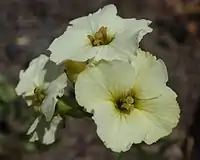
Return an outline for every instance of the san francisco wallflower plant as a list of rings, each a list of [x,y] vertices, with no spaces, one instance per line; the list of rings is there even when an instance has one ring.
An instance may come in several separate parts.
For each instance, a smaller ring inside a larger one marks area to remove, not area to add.
[[[48,60],[50,58],[44,55],[40,55],[40,56],[34,59],[30,62],[29,66],[25,71],[21,70],[19,75],[20,79],[18,84],[15,90],[16,90],[17,95],[21,95],[26,101],[28,105],[33,107],[35,111],[41,113],[46,117],[46,121],[49,122],[51,121],[53,116],[54,116],[55,107],[58,100],[57,97],[61,97],[64,93],[64,89],[67,85],[67,78],[65,73],[61,72],[65,72],[59,68],[56,64]],[[37,120],[39,123],[39,117],[34,123],[32,128],[36,128]],[[29,133],[31,133],[30,130]]]
[[[82,61],[86,61],[90,59],[94,59],[95,61],[104,60],[119,60],[128,61],[133,57],[135,52],[138,47],[139,43],[144,35],[152,31],[152,29],[148,26],[152,21],[141,19],[143,20],[137,20],[134,18],[124,19],[117,15],[117,8],[113,5],[108,5],[94,13],[87,16],[78,18],[71,21],[64,34],[54,40],[48,49],[52,52],[50,59],[58,64],[63,62],[67,60]]]
[[[19,76],[19,82],[15,88],[17,95],[22,96],[26,101],[28,106],[31,106],[36,112],[34,119],[27,132],[30,137],[31,142],[39,141],[45,144],[52,144],[56,139],[56,132],[61,121],[64,122],[66,116],[71,116],[77,118],[88,117],[92,118],[97,126],[97,134],[104,143],[106,147],[115,152],[124,152],[129,150],[133,144],[139,144],[143,142],[149,145],[170,134],[177,124],[179,120],[180,112],[179,106],[176,100],[177,96],[175,92],[167,86],[168,79],[168,75],[166,67],[163,61],[150,54],[139,49],[140,42],[146,34],[152,32],[152,28],[149,27],[151,21],[143,19],[139,20],[132,18],[123,18],[117,15],[117,8],[113,5],[107,5],[95,12],[83,17],[80,17],[69,22],[69,25],[64,33],[53,41],[48,48],[51,52],[50,57],[43,54],[32,60],[26,70],[21,70]]]
[[[88,112],[93,113],[93,118],[97,126],[97,134],[107,147],[116,152],[122,152],[129,150],[133,143],[136,144],[144,142],[150,145],[161,138],[170,134],[175,126],[176,126],[179,119],[179,113],[180,111],[179,106],[176,100],[177,94],[166,85],[168,78],[166,67],[163,62],[150,54],[139,50],[136,58],[132,64],[120,61],[105,62],[105,61],[100,63],[95,67],[88,68],[79,75],[75,86],[76,98],[79,104],[85,108]]]

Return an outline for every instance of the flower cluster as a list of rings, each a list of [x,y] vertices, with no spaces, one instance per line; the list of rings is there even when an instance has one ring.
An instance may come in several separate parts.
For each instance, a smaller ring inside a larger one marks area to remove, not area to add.
[[[20,80],[16,88],[16,92],[24,98],[29,106],[32,106],[39,115],[28,130],[28,134],[32,134],[30,141],[35,141],[41,139],[43,143],[49,144],[55,141],[55,134],[57,126],[62,119],[59,112],[55,112],[61,97],[63,100],[68,95],[63,93],[67,86],[67,82],[71,82],[75,93],[75,99],[80,106],[84,108],[83,112],[87,112],[92,114],[92,118],[97,126],[97,134],[104,143],[106,147],[115,152],[124,152],[130,149],[131,145],[143,142],[148,144],[152,144],[161,138],[170,134],[172,130],[178,123],[180,111],[179,106],[176,100],[177,94],[167,86],[168,76],[167,70],[164,62],[151,54],[140,49],[139,44],[145,34],[153,32],[149,25],[152,21],[144,20],[137,20],[133,18],[127,19],[121,17],[117,15],[117,8],[113,5],[108,5],[85,17],[81,17],[71,21],[65,32],[60,37],[56,38],[48,48],[51,52],[50,57],[42,55],[34,59],[26,70],[20,72]],[[37,131],[42,120],[46,122],[51,127],[45,127],[43,135],[41,137]]]

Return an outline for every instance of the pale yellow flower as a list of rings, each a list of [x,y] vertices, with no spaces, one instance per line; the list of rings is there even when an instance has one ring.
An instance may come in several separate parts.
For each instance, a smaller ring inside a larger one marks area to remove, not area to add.
[[[119,60],[127,61],[133,57],[134,57],[136,49],[138,48],[138,45],[144,35],[152,31],[152,29],[148,26],[152,21],[142,19],[137,21],[135,18],[124,19],[117,15],[117,8],[113,5],[108,5],[94,13],[87,16],[82,17],[72,20],[63,35],[55,39],[50,46],[49,49],[52,53],[50,59],[58,64],[63,62],[67,60],[82,61],[86,61],[90,59],[94,59],[98,61],[102,59],[110,61],[118,59]]]
[[[79,75],[75,87],[76,98],[79,104],[85,108],[88,112],[93,113],[93,118],[97,126],[97,134],[107,147],[116,152],[122,152],[129,150],[133,143],[136,144],[143,142],[143,141],[148,144],[152,144],[161,138],[170,134],[172,130],[178,123],[180,110],[176,100],[177,94],[165,85],[168,80],[167,71],[163,62],[150,54],[139,50],[136,58],[132,64],[120,61],[102,62],[95,67],[88,68]]]
[[[17,95],[22,95],[25,99],[27,103],[29,106],[33,106],[35,110],[40,112],[44,114],[48,122],[49,121],[50,121],[53,116],[55,109],[56,104],[58,100],[57,97],[61,97],[64,93],[64,89],[67,85],[67,77],[63,70],[62,70],[54,63],[48,60],[50,58],[44,55],[40,55],[40,56],[34,59],[30,62],[29,66],[25,71],[21,69],[19,77],[20,79],[15,90],[16,90]]]

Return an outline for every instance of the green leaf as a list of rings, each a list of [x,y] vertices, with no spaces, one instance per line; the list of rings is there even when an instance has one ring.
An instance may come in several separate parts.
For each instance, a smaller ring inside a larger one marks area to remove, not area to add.
[[[76,103],[76,99],[72,96],[64,96],[58,100],[57,107],[57,112],[62,116],[66,116],[66,115],[77,118],[91,117],[93,115],[85,111],[83,107],[79,106],[77,102]]]
[[[67,113],[68,111],[72,109],[72,107],[71,107],[65,102],[61,99],[58,99],[57,106],[57,110],[60,115],[63,115]]]

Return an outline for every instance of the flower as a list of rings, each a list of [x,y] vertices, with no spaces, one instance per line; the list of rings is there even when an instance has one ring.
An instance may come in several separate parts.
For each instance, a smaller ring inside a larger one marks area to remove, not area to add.
[[[17,95],[21,95],[26,99],[27,103],[29,106],[33,106],[36,111],[42,112],[45,116],[47,121],[50,121],[53,116],[55,110],[55,106],[58,100],[57,97],[61,97],[64,93],[64,89],[67,85],[67,78],[65,74],[56,64],[48,60],[50,58],[44,55],[40,55],[40,56],[34,59],[30,62],[29,66],[25,71],[21,70],[19,75],[20,79],[20,80],[15,90],[16,90]]]
[[[137,56],[132,64],[121,61],[101,62],[95,67],[88,68],[78,76],[75,87],[76,98],[78,103],[85,108],[88,112],[93,113],[93,119],[97,126],[97,134],[107,147],[116,152],[124,152],[130,149],[131,145],[140,143],[143,141],[148,144],[152,144],[161,138],[170,134],[172,130],[178,123],[180,110],[176,100],[177,94],[165,85],[168,80],[167,71],[163,62],[150,54],[139,50]]]
[[[59,115],[53,117],[50,123],[48,122],[46,122],[46,120],[42,118],[42,116],[37,117],[32,124],[29,129],[27,133],[27,135],[32,135],[30,139],[29,140],[30,142],[34,142],[40,140],[42,140],[42,143],[47,145],[52,144],[55,140],[55,136],[57,129],[58,125],[62,119]],[[45,123],[46,125],[47,126],[43,129],[44,125]],[[42,135],[41,133],[41,130],[43,130],[43,131]]]
[[[64,34],[58,38],[55,39],[50,46],[49,49],[52,53],[50,59],[58,64],[63,62],[67,60],[82,61],[86,61],[93,58],[96,62],[102,59],[110,61],[118,59],[119,60],[127,61],[133,58],[135,52],[138,47],[138,44],[141,40],[144,35],[152,31],[152,29],[148,26],[152,21],[141,19],[143,20],[137,20],[133,18],[129,19],[124,19],[117,15],[117,8],[113,5],[108,5],[94,13],[87,16],[78,18],[71,21],[70,24]]]

